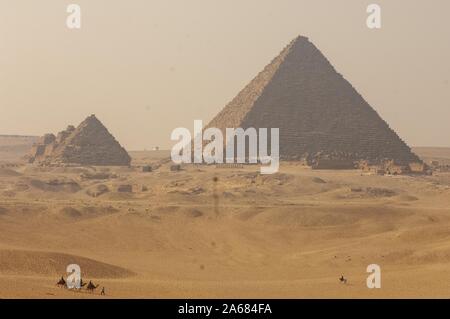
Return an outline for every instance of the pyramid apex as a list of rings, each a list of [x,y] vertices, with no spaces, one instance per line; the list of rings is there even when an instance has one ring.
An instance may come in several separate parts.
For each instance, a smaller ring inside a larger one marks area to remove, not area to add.
[[[308,37],[301,35],[299,35],[293,39],[287,46],[287,47],[291,49],[294,48],[298,48],[306,46],[308,46],[313,43],[311,43]]]
[[[296,41],[308,41],[309,43],[309,38],[305,36],[301,35],[299,35],[293,40]]]
[[[300,35],[298,36],[291,41],[291,45],[297,43],[301,43],[303,42],[308,43],[310,42],[308,37]]]
[[[101,123],[101,121],[94,115],[96,114],[92,114],[86,118],[83,122],[84,123]]]

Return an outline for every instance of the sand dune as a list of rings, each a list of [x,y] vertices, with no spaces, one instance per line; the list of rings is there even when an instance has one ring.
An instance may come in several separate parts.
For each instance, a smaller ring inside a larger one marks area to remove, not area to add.
[[[86,277],[103,278],[122,278],[132,276],[132,272],[126,269],[91,259],[78,256],[52,252],[33,251],[13,250],[0,250],[0,273],[10,275],[26,275],[57,276],[65,273],[65,268],[70,264],[77,264],[82,267],[83,273]]]
[[[293,163],[282,163],[280,174],[268,176],[259,175],[257,166],[230,169],[211,166],[184,166],[182,172],[170,172],[170,163],[162,163],[152,173],[142,173],[139,167],[125,169],[88,167],[56,168],[19,167],[14,169],[22,174],[0,178],[0,297],[94,297],[98,295],[74,294],[54,287],[55,279],[65,273],[65,267],[72,262],[80,263],[83,273],[107,286],[108,297],[321,297],[447,297],[450,260],[450,173],[439,173],[433,176],[411,177],[366,176],[357,171],[324,171],[307,169]],[[365,285],[367,264],[376,263],[382,267],[383,288],[377,291],[369,290]],[[96,197],[91,194],[99,185],[106,185],[109,191]],[[117,192],[117,185],[132,185],[132,193]],[[337,279],[343,273],[352,285],[341,286]],[[150,153],[140,153],[142,163],[153,160]]]

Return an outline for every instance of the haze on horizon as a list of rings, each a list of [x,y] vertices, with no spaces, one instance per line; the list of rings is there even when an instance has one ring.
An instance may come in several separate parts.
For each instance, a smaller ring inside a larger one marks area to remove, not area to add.
[[[218,112],[297,35],[306,35],[368,102],[410,146],[449,146],[450,127],[447,123],[450,118],[450,40],[450,29],[447,20],[450,9],[450,2],[443,0],[428,1],[348,0],[344,1],[258,0],[237,1],[179,0],[165,1],[161,0],[107,1],[70,0],[12,1],[0,0],[0,134],[41,135],[48,132],[56,133],[70,124],[77,125],[90,114],[96,114],[119,142],[129,150],[148,149],[154,146],[169,148],[174,142],[170,141],[170,132],[177,127],[186,127],[192,130],[194,118],[207,122]],[[82,30],[71,30],[66,27],[66,6],[71,3],[80,4],[82,11]],[[366,27],[366,6],[377,2],[382,8],[382,30],[371,30]]]

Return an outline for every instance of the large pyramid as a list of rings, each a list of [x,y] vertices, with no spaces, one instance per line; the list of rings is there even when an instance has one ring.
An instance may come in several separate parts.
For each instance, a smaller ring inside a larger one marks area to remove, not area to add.
[[[47,164],[68,164],[87,165],[128,166],[132,160],[126,151],[109,132],[105,126],[93,115],[87,118],[76,128],[70,126],[56,136],[52,134],[47,134],[37,143],[33,146],[30,156],[30,162],[37,162]]]
[[[305,37],[300,36],[294,40],[227,105],[207,126],[220,128],[225,135],[225,128],[280,128],[280,157],[287,160],[306,159],[310,160],[319,156],[329,158],[337,158],[341,157],[352,160],[366,160],[370,162],[379,162],[389,159],[401,164],[421,161],[377,113],[363,98],[342,75],[338,73],[322,53]]]

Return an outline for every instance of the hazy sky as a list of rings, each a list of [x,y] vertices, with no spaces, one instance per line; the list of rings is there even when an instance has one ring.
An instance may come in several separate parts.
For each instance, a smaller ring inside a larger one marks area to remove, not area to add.
[[[173,129],[181,126],[193,129],[193,119],[203,119],[206,123],[222,108],[297,35],[305,35],[320,49],[335,67],[362,95],[406,142],[414,146],[450,146],[450,25],[448,20],[450,1],[446,0],[321,0],[90,0],[0,0],[0,134],[42,135],[47,132],[58,132],[69,124],[77,124],[93,112],[128,150],[149,148],[158,145],[166,148],[172,145],[170,134]],[[366,25],[366,6],[371,3],[380,4],[382,9],[382,30],[369,30]],[[79,31],[66,28],[66,6],[71,3],[80,4],[82,11],[82,26]]]

